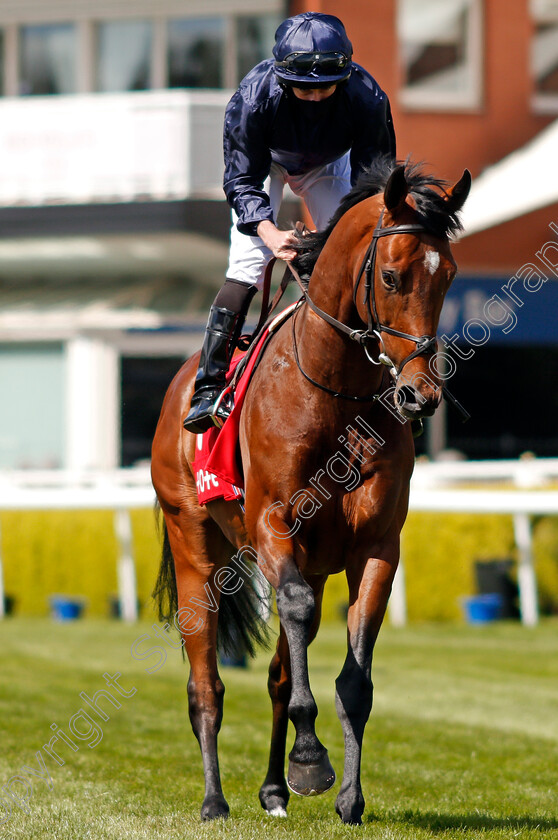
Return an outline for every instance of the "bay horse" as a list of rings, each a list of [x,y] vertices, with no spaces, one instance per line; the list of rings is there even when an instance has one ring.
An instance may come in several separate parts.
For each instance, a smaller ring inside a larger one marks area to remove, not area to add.
[[[372,705],[371,661],[398,563],[400,534],[406,515],[415,453],[410,420],[432,415],[442,397],[442,383],[435,363],[436,331],[444,297],[456,272],[448,238],[460,227],[458,214],[469,192],[471,177],[468,171],[452,186],[432,177],[416,164],[397,165],[383,160],[365,174],[343,201],[326,230],[300,239],[298,267],[311,274],[306,293],[293,316],[276,330],[253,376],[242,411],[239,443],[245,480],[245,501],[198,503],[192,466],[197,438],[181,426],[189,407],[199,356],[187,360],[168,388],[153,443],[152,475],[165,526],[163,556],[156,588],[161,620],[173,621],[180,630],[190,666],[188,689],[190,723],[201,747],[205,780],[202,820],[229,815],[220,780],[217,739],[222,719],[224,687],[217,666],[218,631],[230,631],[248,647],[262,636],[262,619],[246,557],[254,559],[275,592],[280,631],[269,671],[268,687],[272,705],[272,732],[268,770],[258,798],[270,815],[285,816],[290,790],[303,795],[320,794],[332,786],[336,776],[315,730],[317,708],[309,683],[307,648],[319,629],[323,588],[328,576],[345,570],[348,582],[347,655],[336,683],[336,708],[344,732],[345,764],[335,807],[343,823],[360,824],[365,804],[360,781],[362,739]],[[285,752],[288,720],[294,724],[295,736],[285,780]],[[244,556],[233,572],[231,553]]]

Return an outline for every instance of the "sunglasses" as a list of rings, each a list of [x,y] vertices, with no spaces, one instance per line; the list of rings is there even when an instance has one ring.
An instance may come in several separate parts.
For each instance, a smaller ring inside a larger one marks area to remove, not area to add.
[[[340,52],[329,52],[325,53],[292,53],[286,56],[284,60],[275,62],[276,66],[284,69],[296,75],[306,75],[314,71],[319,75],[327,75],[345,69],[350,62],[350,57]]]

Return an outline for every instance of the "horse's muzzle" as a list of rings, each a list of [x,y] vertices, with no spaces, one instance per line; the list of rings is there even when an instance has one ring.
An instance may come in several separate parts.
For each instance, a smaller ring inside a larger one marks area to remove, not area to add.
[[[426,396],[420,393],[417,388],[409,384],[398,387],[395,393],[395,399],[397,408],[400,414],[407,419],[417,419],[423,417],[429,417],[434,414],[441,400],[441,390],[432,391]]]

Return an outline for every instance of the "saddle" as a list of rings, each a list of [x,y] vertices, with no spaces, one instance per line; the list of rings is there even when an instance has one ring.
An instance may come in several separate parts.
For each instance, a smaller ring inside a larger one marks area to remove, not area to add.
[[[231,407],[231,412],[221,428],[214,427],[202,434],[197,435],[195,456],[192,467],[194,472],[199,503],[204,505],[217,499],[223,499],[227,501],[243,498],[244,478],[238,443],[241,413],[247,390],[253,375],[274,333],[294,312],[302,301],[297,301],[289,306],[273,319],[261,332],[248,349],[233,358],[222,397]]]

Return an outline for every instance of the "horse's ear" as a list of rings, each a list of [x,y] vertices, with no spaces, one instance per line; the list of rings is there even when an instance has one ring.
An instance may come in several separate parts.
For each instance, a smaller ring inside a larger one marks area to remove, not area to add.
[[[472,178],[470,171],[465,169],[461,179],[454,184],[446,193],[446,200],[449,212],[454,213],[458,212],[463,206],[469,194],[471,186]]]
[[[393,170],[386,184],[384,192],[384,203],[387,210],[391,212],[397,212],[402,206],[408,193],[408,188],[405,176],[405,165],[398,165]]]

